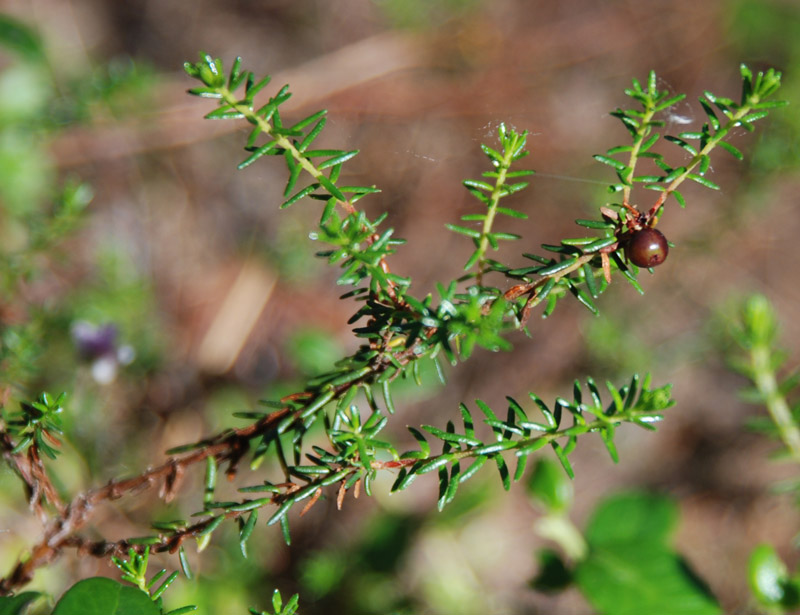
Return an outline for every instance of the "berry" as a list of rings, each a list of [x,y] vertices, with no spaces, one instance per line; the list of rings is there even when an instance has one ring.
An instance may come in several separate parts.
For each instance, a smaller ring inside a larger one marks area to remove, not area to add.
[[[644,228],[633,233],[627,241],[625,245],[625,253],[628,259],[637,266],[650,268],[659,265],[665,261],[669,251],[668,243],[664,235],[658,230],[651,228]]]

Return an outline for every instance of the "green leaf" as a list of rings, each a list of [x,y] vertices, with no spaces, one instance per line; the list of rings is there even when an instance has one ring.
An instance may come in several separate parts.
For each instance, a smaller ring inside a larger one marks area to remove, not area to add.
[[[697,149],[693,146],[684,140],[680,138],[669,135],[665,135],[664,139],[675,144],[679,146],[688,152],[693,156],[697,155]],[[667,182],[672,180],[665,179]]]
[[[534,439],[517,449],[516,454],[518,456],[526,456],[545,446],[548,442],[547,438],[540,437]],[[532,423],[527,424],[529,425],[536,426],[542,430],[545,430],[543,425]]]
[[[244,113],[235,110],[231,110],[231,106],[225,105],[220,108],[205,115],[205,119],[213,120],[218,119],[224,120],[229,119],[240,119],[244,118]]]
[[[509,491],[511,486],[511,476],[506,463],[504,459],[500,454],[494,457],[501,479],[503,486],[506,491]]]
[[[415,451],[403,455],[404,458],[426,458],[430,456],[430,446],[423,435],[416,428],[409,426],[408,429],[419,445],[421,450],[419,452]]]
[[[188,557],[186,554],[185,549],[182,545],[179,550],[179,560],[181,567],[181,569],[185,577],[190,580],[194,577],[188,561]]]
[[[762,102],[752,105],[752,109],[769,109],[785,107],[789,104],[789,101],[783,100],[778,101],[768,101]]]
[[[228,84],[228,89],[235,90],[241,82],[245,74],[240,72],[242,59],[237,56],[234,61],[233,65],[230,70]]]
[[[761,544],[752,552],[748,565],[748,579],[751,590],[758,601],[765,606],[781,606],[785,608],[795,608],[800,600],[796,583],[790,580],[786,566],[772,546],[765,544]]]
[[[249,540],[258,519],[258,510],[254,510],[250,514],[239,532],[239,549],[241,549],[243,557],[247,557],[247,541]]]
[[[475,458],[475,459],[465,471],[461,473],[458,479],[461,484],[473,476],[486,462],[490,458],[487,456],[479,456]]]
[[[529,457],[530,456],[522,454],[524,455],[517,455],[517,466],[514,474],[513,481],[516,482],[520,481],[524,475]],[[519,450],[517,448],[517,453]]]
[[[265,155],[271,155],[280,151],[280,148],[275,148],[276,141],[271,141],[266,144],[258,148],[246,159],[237,165],[238,170],[242,170],[260,158]]]
[[[532,587],[539,592],[548,593],[560,592],[566,589],[573,581],[572,572],[568,569],[566,564],[559,554],[552,550],[548,549],[544,549],[538,552],[539,566],[536,577],[531,582]]]
[[[282,610],[282,600],[281,595],[279,590],[275,589],[273,593],[272,603],[273,609],[275,613],[280,613]]]
[[[477,439],[464,434],[450,433],[429,425],[421,425],[422,429],[426,430],[434,436],[444,441],[459,444],[463,444],[469,446],[480,446],[484,443]]]
[[[676,525],[678,516],[677,506],[672,500],[665,497],[637,492],[632,492],[611,497],[601,504],[595,511],[585,531],[587,541],[594,545],[615,544],[627,541],[641,541],[665,544]]]
[[[458,487],[461,483],[460,478],[460,465],[456,463],[452,466],[449,478],[442,481],[442,485],[446,487],[438,502],[438,508],[440,511],[453,500],[456,494]],[[446,469],[441,470],[446,474]]]
[[[718,604],[684,562],[667,544],[677,521],[677,505],[671,500],[661,496],[639,493],[629,493],[611,497],[597,508],[588,524],[585,535],[589,548],[588,557],[577,565],[575,572],[576,582],[585,596],[597,610],[605,615],[640,615],[646,613],[662,615],[718,615],[722,613]]]
[[[658,112],[671,106],[684,99],[687,96],[684,94],[679,94],[661,102],[655,107],[654,111]]]
[[[597,154],[593,156],[594,159],[604,164],[611,166],[619,171],[625,171],[629,168],[622,162],[614,159],[607,156]]]
[[[513,448],[518,444],[516,442],[507,440],[505,441],[501,441],[491,444],[483,445],[472,450],[473,455],[492,455]],[[497,456],[496,459],[502,459],[501,457]]]
[[[271,76],[267,75],[258,82],[254,84],[247,88],[247,95],[250,100],[260,91],[271,81]]]
[[[640,294],[644,294],[644,291],[638,282],[635,276],[621,258],[618,252],[612,252],[610,255],[612,261],[615,263],[626,279]]]
[[[343,203],[347,201],[346,197],[342,193],[340,190],[330,179],[323,175],[320,175],[317,180],[328,192],[338,200]]]
[[[151,600],[157,600],[179,575],[178,571],[173,571],[168,577],[155,591],[151,591]],[[164,568],[162,571],[153,578],[148,585],[148,590],[165,572]]]
[[[574,265],[577,261],[577,257],[573,258],[569,258],[555,263],[554,264],[539,270],[537,273],[542,276],[548,276],[556,273],[562,270]]]
[[[463,269],[466,271],[473,267],[480,259],[483,255],[480,249],[476,249],[472,254],[465,264]]]
[[[8,15],[0,14],[0,46],[18,53],[27,60],[37,61],[41,61],[45,60],[44,48],[41,40],[37,33],[26,24]]]
[[[519,219],[527,219],[528,215],[522,212],[508,208],[504,207],[497,207],[496,210],[497,213],[507,215],[507,216]]]
[[[701,97],[699,101],[704,110],[709,118],[709,122],[712,128],[716,131],[720,129],[720,123],[712,107],[706,100]]]
[[[284,541],[287,546],[291,545],[291,539],[290,530],[288,522],[288,516],[285,515],[281,517],[280,522],[282,534]]]
[[[279,521],[283,518],[294,503],[293,499],[289,498],[282,503],[278,509],[270,518],[267,522],[267,525],[272,525]]]
[[[353,151],[341,152],[333,157],[326,160],[319,164],[318,167],[320,170],[334,166],[340,164],[349,160],[358,154],[360,150],[351,150]]]
[[[37,592],[24,592],[14,596],[6,597],[0,597],[0,615],[22,615],[25,611],[27,606],[42,595]]]
[[[537,463],[527,483],[527,489],[531,497],[544,508],[548,514],[553,513],[559,514],[568,511],[572,503],[574,492],[573,486],[562,470],[557,464],[546,458],[540,458]]]
[[[600,229],[609,229],[614,228],[614,224],[610,222],[594,220],[578,219],[574,221],[579,225],[587,228]]]
[[[574,479],[575,475],[570,462],[569,461],[568,456],[564,448],[557,442],[554,441],[550,443],[553,449],[565,472],[566,472],[570,479]]]
[[[184,615],[187,613],[192,612],[197,610],[197,605],[190,605],[171,610],[168,612],[164,613],[164,615]]]
[[[521,238],[521,236],[517,234],[504,232],[493,232],[488,235],[490,241],[493,239],[512,240],[516,240]],[[492,243],[496,245],[496,241]]]
[[[751,113],[742,118],[742,121],[750,123],[758,120],[762,119],[768,115],[768,111],[759,111],[754,113]]]
[[[397,478],[391,488],[391,492],[401,491],[405,489],[416,479],[417,475],[413,467],[410,471],[403,467],[398,474]]]
[[[612,245],[618,241],[616,237],[612,236],[612,237],[601,238],[593,241],[581,247],[582,251],[585,253],[592,253],[597,251],[601,249]]]
[[[480,231],[474,229],[470,229],[456,225],[447,223],[449,224],[445,224],[445,227],[454,232],[465,235],[474,239],[478,239],[481,235]]]
[[[597,298],[599,296],[599,292],[597,286],[594,275],[594,271],[589,263],[585,263],[582,268],[584,273],[584,278],[588,289],[590,294],[593,298]]]
[[[566,280],[570,291],[578,300],[581,303],[590,310],[593,314],[597,315],[599,311],[592,300],[587,293],[585,293],[582,289],[578,287],[569,279]]]
[[[600,434],[604,444],[613,462],[618,464],[619,458],[616,446],[613,439],[614,437],[614,428],[611,424],[600,430]]]
[[[732,145],[724,141],[719,141],[717,144],[723,149],[732,155],[739,160],[743,160],[743,156],[742,152]]]
[[[454,455],[443,454],[442,455],[431,460],[419,466],[417,470],[417,474],[423,474],[434,470],[446,465],[454,460]]]
[[[708,188],[715,190],[720,190],[720,186],[704,177],[696,174],[691,173],[686,176],[690,179]]]
[[[160,615],[161,611],[146,593],[137,588],[123,585],[109,578],[95,577],[80,581],[71,587],[62,597],[57,604],[52,615]]]
[[[197,537],[203,537],[212,534],[221,524],[225,519],[225,515],[219,515],[214,517],[209,521],[208,525],[199,532],[194,535]]]
[[[468,188],[473,188],[478,190],[482,190],[491,193],[495,188],[489,183],[471,179],[467,179],[462,182],[463,185]]]
[[[716,601],[689,570],[687,564],[679,556],[660,546],[648,543],[639,544],[630,542],[608,547],[590,548],[590,555],[576,567],[575,574],[576,582],[582,593],[597,610],[605,615],[641,615],[645,614],[672,615],[721,615],[723,612]]]

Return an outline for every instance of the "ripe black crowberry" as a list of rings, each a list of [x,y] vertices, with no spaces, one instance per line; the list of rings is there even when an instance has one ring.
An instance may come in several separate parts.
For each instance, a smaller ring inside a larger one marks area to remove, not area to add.
[[[667,257],[669,250],[668,244],[664,235],[658,230],[651,228],[645,228],[636,231],[629,237],[625,244],[625,253],[628,259],[634,264],[640,267],[653,267],[662,264]]]

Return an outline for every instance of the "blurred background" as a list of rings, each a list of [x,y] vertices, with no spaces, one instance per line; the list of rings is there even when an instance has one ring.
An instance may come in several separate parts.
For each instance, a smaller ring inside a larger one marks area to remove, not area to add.
[[[479,143],[494,144],[499,122],[530,131],[528,165],[539,173],[514,204],[531,216],[511,229],[525,237],[499,254],[507,262],[523,262],[518,254],[578,232],[572,220],[595,216],[613,176],[591,157],[629,138],[610,110],[628,104],[622,90],[654,68],[663,88],[689,95],[666,120],[676,131],[698,127],[704,116],[695,102],[704,89],[737,99],[740,63],[785,71],[781,98],[799,101],[800,9],[793,0],[650,0],[527,2],[520,0],[193,0],[4,0],[0,8],[0,228],[4,265],[2,388],[8,405],[44,390],[70,393],[65,421],[68,446],[55,468],[62,487],[75,492],[163,461],[163,450],[240,424],[230,415],[292,391],[358,345],[346,324],[354,304],[337,299],[336,273],[316,258],[308,232],[319,214],[313,201],[278,212],[285,171],[279,161],[267,159],[238,172],[246,130],[240,123],[203,121],[212,105],[184,94],[192,84],[181,68],[203,51],[273,78],[274,87],[291,84],[290,119],[327,107],[330,118],[320,146],[362,151],[346,168],[352,183],[377,185],[383,192],[361,202],[371,216],[388,210],[388,225],[409,242],[392,260],[392,271],[413,278],[416,297],[458,274],[471,246],[443,226],[478,208],[460,182],[487,169]],[[747,607],[746,559],[757,542],[772,541],[792,563],[799,516],[792,502],[771,492],[789,469],[768,460],[776,445],[746,429],[746,420],[762,411],[738,400],[743,381],[726,366],[725,317],[735,300],[756,289],[771,298],[783,322],[783,343],[796,360],[800,346],[800,304],[799,115],[792,105],[750,133],[731,139],[745,154],[744,164],[717,151],[710,176],[723,191],[686,188],[687,208],[670,207],[659,226],[676,246],[654,276],[644,275],[645,297],[618,283],[599,300],[600,318],[566,301],[547,321],[532,319],[532,338],[514,334],[514,352],[497,355],[482,351],[450,373],[446,390],[431,375],[395,400],[404,408],[393,437],[405,443],[404,423],[445,425],[460,403],[480,398],[501,409],[506,395],[568,396],[575,377],[625,381],[633,371],[654,373],[654,384],[673,382],[677,404],[655,435],[627,427],[618,434],[621,463],[613,465],[599,440],[582,440],[575,457],[575,521],[580,527],[602,496],[624,489],[645,488],[679,498],[682,517],[677,546],[731,614]],[[292,522],[293,546],[287,549],[275,527],[257,529],[245,562],[230,527],[193,563],[201,582],[182,582],[167,594],[167,604],[199,603],[202,613],[231,613],[266,607],[271,591],[300,592],[302,613],[529,613],[590,614],[592,610],[575,591],[548,597],[529,588],[543,540],[532,531],[538,514],[520,487],[503,496],[496,476],[487,470],[442,513],[435,513],[436,479],[416,481],[414,489],[389,497],[390,476],[377,486],[375,498],[348,499],[341,513],[327,500]],[[2,470],[0,558],[4,571],[40,533],[12,474]],[[145,533],[155,505],[152,494],[109,504],[97,517],[100,535],[112,540]],[[35,224],[53,215],[53,199],[65,181],[73,187],[57,249],[24,251],[31,270],[20,274],[12,257],[35,239]],[[78,577],[115,573],[106,562],[69,556],[38,574],[32,588],[58,592]],[[189,477],[182,506],[157,510],[163,520],[200,507],[199,475]]]

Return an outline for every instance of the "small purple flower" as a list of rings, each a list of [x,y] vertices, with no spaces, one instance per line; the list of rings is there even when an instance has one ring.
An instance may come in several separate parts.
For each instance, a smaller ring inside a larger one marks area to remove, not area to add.
[[[71,328],[71,335],[79,355],[83,359],[92,363],[92,375],[96,382],[106,385],[115,379],[119,365],[126,365],[133,361],[135,354],[133,348],[127,345],[118,346],[117,340],[118,334],[117,327],[113,324],[98,326],[85,321],[76,321]]]
[[[116,350],[116,344],[118,332],[116,326],[112,324],[106,324],[99,327],[85,321],[76,321],[71,328],[71,335],[81,358],[88,360],[94,360],[106,355],[115,354]]]

